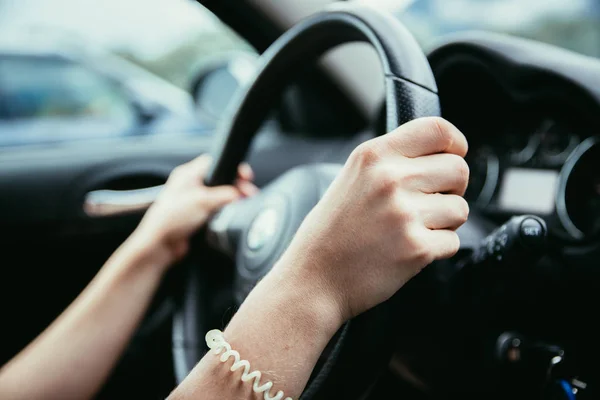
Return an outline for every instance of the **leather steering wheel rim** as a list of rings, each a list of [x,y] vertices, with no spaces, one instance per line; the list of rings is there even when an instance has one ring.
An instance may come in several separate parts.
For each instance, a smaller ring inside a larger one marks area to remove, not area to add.
[[[244,160],[255,134],[286,87],[304,68],[313,64],[326,52],[340,45],[352,42],[367,42],[374,47],[380,59],[384,75],[386,95],[386,127],[388,132],[413,119],[425,116],[439,116],[441,112],[435,79],[426,57],[411,33],[397,20],[389,14],[364,6],[350,3],[310,17],[291,28],[269,47],[261,57],[261,66],[252,84],[240,95],[231,110],[236,110],[216,139],[213,150],[214,162],[204,182],[210,186],[229,184],[234,181],[237,171],[237,165]]]
[[[276,104],[285,88],[303,68],[312,64],[327,51],[342,44],[359,41],[370,43],[376,50],[383,68],[386,94],[386,126],[388,132],[415,118],[441,115],[436,83],[426,57],[413,37],[402,24],[390,15],[372,8],[350,3],[312,16],[302,21],[284,34],[261,56],[262,63],[254,81],[236,100],[232,108],[233,114],[216,139],[213,151],[214,163],[205,181],[208,186],[228,184],[234,181],[239,163],[245,159],[252,140],[269,112]],[[348,322],[336,336],[329,357],[304,391],[302,398],[357,398],[367,391],[390,359],[395,329],[394,317],[390,302],[386,302]],[[173,333],[173,353],[177,380],[181,381],[205,352],[203,339],[208,327],[204,326],[201,314],[202,281],[196,268],[191,267],[181,305],[174,318]]]

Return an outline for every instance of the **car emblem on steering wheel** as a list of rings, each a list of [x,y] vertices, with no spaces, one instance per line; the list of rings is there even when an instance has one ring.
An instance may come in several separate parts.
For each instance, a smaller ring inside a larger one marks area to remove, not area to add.
[[[248,248],[252,251],[257,251],[264,247],[274,236],[278,227],[278,211],[274,208],[268,208],[261,211],[254,220],[249,228],[246,240]]]

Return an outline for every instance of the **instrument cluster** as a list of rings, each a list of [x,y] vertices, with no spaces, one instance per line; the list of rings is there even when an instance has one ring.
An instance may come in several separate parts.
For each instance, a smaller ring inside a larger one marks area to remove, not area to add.
[[[486,133],[468,134],[470,149],[467,158],[471,171],[469,186],[465,196],[474,208],[493,218],[503,219],[516,214],[534,214],[544,218],[555,235],[570,241],[588,241],[600,236],[600,136],[596,136],[578,123],[551,113],[527,112],[513,119],[518,122],[503,124],[499,123],[501,127]]]

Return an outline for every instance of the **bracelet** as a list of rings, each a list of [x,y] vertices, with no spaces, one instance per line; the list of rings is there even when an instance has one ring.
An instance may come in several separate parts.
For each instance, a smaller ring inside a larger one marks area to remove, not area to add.
[[[261,372],[256,370],[249,373],[250,369],[250,363],[246,360],[240,360],[239,352],[232,350],[231,346],[225,339],[222,331],[216,329],[208,332],[205,337],[207,346],[218,356],[225,349],[219,360],[224,363],[231,357],[235,358],[233,364],[230,368],[230,372],[234,372],[243,367],[244,369],[241,378],[242,382],[246,382],[254,379],[253,387],[253,391],[258,394],[263,393],[264,400],[281,400],[284,395],[283,391],[278,391],[274,397],[269,394],[274,382],[269,381],[266,382],[262,385],[260,385]],[[283,400],[292,400],[289,396]]]

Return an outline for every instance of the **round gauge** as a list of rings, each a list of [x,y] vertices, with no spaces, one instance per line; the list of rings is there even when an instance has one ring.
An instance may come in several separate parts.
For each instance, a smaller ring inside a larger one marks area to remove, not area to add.
[[[557,212],[564,227],[568,233],[576,239],[586,239],[600,234],[600,138],[593,137],[584,141],[574,150],[573,155],[569,158],[562,171],[557,200]]]
[[[549,121],[540,132],[540,142],[539,153],[544,162],[554,164],[562,164],[573,150],[579,143],[579,139],[577,135],[573,134],[568,128],[561,124],[554,121]]]
[[[470,174],[469,183],[465,195],[465,199],[479,206],[484,206],[488,204],[493,196],[498,182],[499,172],[499,161],[497,156],[487,147],[482,147],[473,150],[467,155],[466,160],[470,169]]]
[[[509,159],[512,164],[523,164],[529,161],[535,153],[539,145],[540,140],[535,125],[530,123],[519,123],[503,136],[503,146]]]

